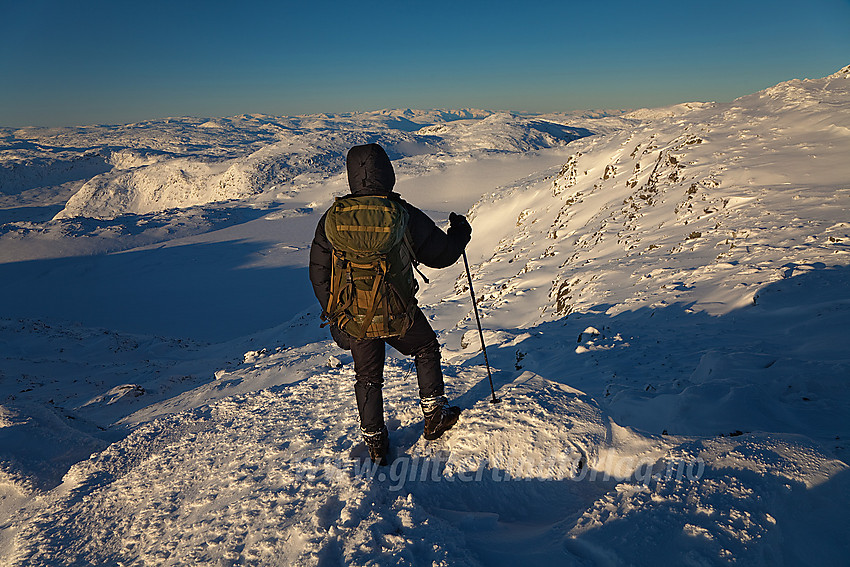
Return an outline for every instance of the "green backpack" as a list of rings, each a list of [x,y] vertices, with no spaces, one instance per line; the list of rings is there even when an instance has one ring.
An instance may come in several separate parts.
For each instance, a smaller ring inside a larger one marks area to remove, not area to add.
[[[330,294],[330,300],[323,316],[327,324],[334,323],[356,339],[371,338],[384,338],[404,335],[412,323],[417,307],[415,296],[418,286],[413,274],[415,259],[410,240],[408,226],[409,214],[401,201],[379,196],[339,197],[328,211],[325,221],[325,233],[333,248]]]

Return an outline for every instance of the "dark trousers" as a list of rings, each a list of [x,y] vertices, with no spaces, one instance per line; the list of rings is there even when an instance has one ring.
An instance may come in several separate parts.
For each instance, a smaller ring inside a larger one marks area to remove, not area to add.
[[[385,345],[388,344],[406,356],[413,355],[415,360],[420,398],[444,395],[444,384],[440,361],[440,347],[435,333],[423,313],[418,310],[411,327],[403,337],[394,337],[383,339],[351,340],[351,349],[356,375],[355,392],[361,425],[364,431],[374,432],[381,429],[384,425],[382,392],[385,357]]]

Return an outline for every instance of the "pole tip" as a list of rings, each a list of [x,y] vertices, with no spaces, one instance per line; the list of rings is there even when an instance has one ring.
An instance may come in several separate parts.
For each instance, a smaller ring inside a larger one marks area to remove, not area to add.
[[[492,404],[497,404],[501,402],[501,399],[494,397],[490,400],[491,405]]]

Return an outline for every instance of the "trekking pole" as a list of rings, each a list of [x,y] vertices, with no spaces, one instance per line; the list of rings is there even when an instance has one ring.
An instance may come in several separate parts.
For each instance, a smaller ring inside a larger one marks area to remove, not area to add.
[[[482,351],[484,356],[492,397],[490,401],[491,405],[498,403],[502,400],[496,398],[489,362],[486,351],[484,337],[477,308],[476,298],[473,289],[472,279],[466,254],[464,249],[463,253],[462,253],[470,290],[472,301],[473,309],[475,316],[479,333]]]

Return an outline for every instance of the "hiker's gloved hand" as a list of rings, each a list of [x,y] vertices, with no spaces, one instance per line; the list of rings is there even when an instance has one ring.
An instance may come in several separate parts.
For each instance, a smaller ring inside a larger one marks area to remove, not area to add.
[[[351,338],[349,334],[339,328],[335,323],[330,326],[330,332],[332,337],[335,342],[341,349],[346,350],[351,350],[351,346],[350,342]]]
[[[447,233],[451,238],[459,241],[464,247],[471,240],[472,227],[463,215],[459,215],[453,212],[449,215],[450,226]]]

